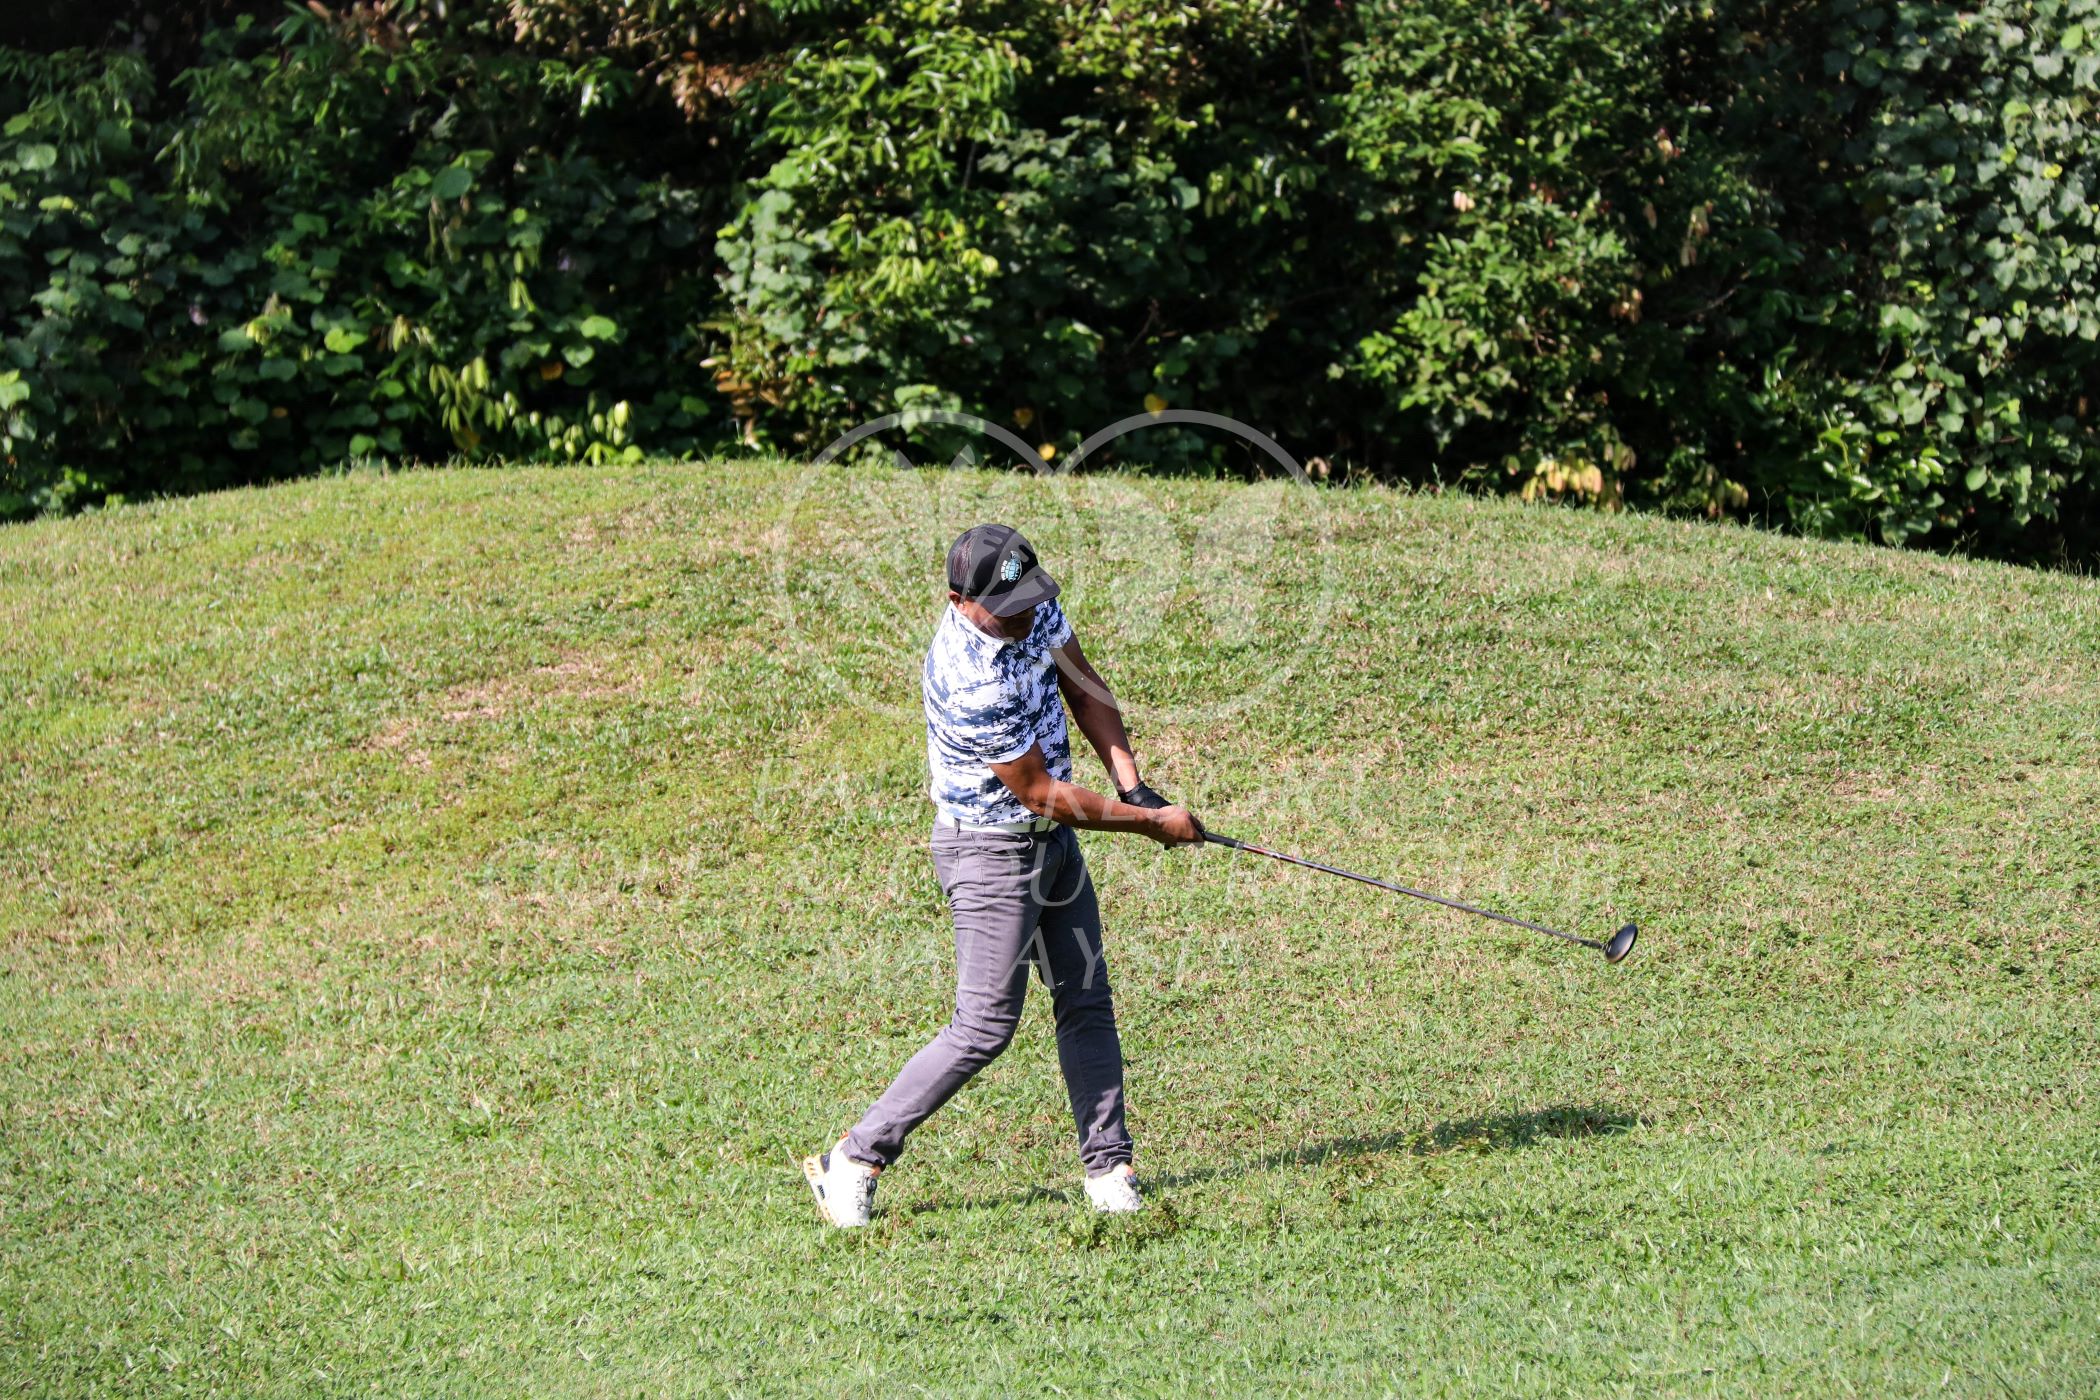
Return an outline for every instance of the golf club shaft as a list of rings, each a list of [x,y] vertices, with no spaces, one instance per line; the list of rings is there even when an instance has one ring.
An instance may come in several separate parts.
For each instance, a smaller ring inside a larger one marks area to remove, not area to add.
[[[1523,919],[1329,865],[1295,856],[1205,831],[1204,841],[1349,879],[1460,911],[1528,929],[1594,949],[1606,950],[1605,944]]]

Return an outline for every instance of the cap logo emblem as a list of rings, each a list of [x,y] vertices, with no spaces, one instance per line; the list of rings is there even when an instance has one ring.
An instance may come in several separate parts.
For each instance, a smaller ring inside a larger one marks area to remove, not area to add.
[[[1022,570],[1020,560],[1016,557],[1008,557],[1002,564],[1000,570],[1000,579],[1004,582],[1013,583],[1020,578]]]

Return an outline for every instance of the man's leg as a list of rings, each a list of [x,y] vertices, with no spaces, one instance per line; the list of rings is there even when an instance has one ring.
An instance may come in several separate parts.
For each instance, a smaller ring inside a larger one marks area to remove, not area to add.
[[[1011,1039],[1022,1010],[1031,951],[1042,909],[1036,894],[1043,879],[1036,873],[1045,859],[1055,860],[1054,833],[1039,837],[1004,833],[968,832],[937,826],[932,842],[935,867],[953,914],[957,969],[956,1003],[952,1020],[908,1062],[893,1083],[846,1136],[846,1156],[869,1165],[887,1166],[897,1158],[907,1135],[1004,1050]]]
[[[1039,954],[1045,961],[1039,969],[1052,991],[1060,1062],[1079,1139],[1080,1153],[1088,1175],[1097,1175],[1132,1159],[1133,1145],[1126,1126],[1122,1055],[1107,972],[1098,903],[1077,837],[1070,828],[1060,827],[1054,837],[1064,845],[1063,860],[1051,860],[1039,897],[1042,905]]]

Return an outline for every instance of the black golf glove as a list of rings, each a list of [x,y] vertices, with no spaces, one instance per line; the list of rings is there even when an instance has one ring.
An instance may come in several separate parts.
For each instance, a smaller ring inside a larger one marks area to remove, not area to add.
[[[1142,780],[1137,785],[1126,791],[1118,788],[1118,796],[1121,801],[1129,805],[1147,809],[1162,809],[1173,805]]]

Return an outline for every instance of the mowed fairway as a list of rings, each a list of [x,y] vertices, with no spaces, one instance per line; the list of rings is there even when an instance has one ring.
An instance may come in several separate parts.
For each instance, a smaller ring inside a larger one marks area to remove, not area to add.
[[[359,475],[0,529],[0,1387],[21,1394],[1214,1392],[1586,1394],[2092,1394],[2100,1372],[2100,582],[1723,529],[1383,492],[1325,492],[1315,533],[1213,531],[1258,543],[1230,614],[1202,601],[1198,567],[1145,594],[1117,521],[1188,531],[1293,497],[1278,487],[757,466]],[[1011,1051],[913,1140],[863,1234],[822,1233],[793,1159],[837,1135],[948,1012],[950,937],[929,865],[914,640],[931,631],[948,531],[1001,514],[1031,530],[1091,653],[1121,690],[1149,777],[1221,830],[1595,935],[1636,917],[1643,939],[1628,964],[1309,872],[1093,834],[1150,1214],[1124,1222],[1086,1214],[1040,989]],[[881,536],[890,584],[923,566],[922,594],[872,604],[830,563]]]

